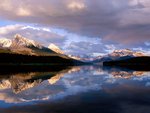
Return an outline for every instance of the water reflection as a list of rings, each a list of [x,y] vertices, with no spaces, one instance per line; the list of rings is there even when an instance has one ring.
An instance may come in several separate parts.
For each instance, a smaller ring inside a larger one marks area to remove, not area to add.
[[[37,72],[19,73],[11,75],[7,75],[5,78],[5,75],[1,76],[0,83],[0,100],[2,100],[6,102],[7,103],[16,103],[33,101],[38,100],[47,100],[49,95],[57,93],[61,91],[61,88],[63,88],[63,86],[58,87],[54,85],[57,81],[66,74],[70,74],[74,72],[76,72],[80,70],[80,67],[68,67],[67,69],[61,70],[57,72],[56,71],[46,72]]]
[[[122,104],[126,103],[126,101],[130,103],[130,99],[132,101],[131,104],[134,105],[139,99],[140,103],[139,104],[147,109],[147,106],[150,106],[150,96],[149,98],[150,90],[150,72],[128,70],[112,69],[105,69],[104,67],[94,66],[84,66],[80,67],[68,67],[67,69],[63,69],[58,71],[42,72],[37,72],[19,73],[0,76],[0,105],[3,106],[3,110],[6,112],[9,109],[5,109],[5,107],[17,107],[24,106],[29,107],[28,104],[32,105],[37,108],[40,105],[47,106],[57,106],[60,104],[65,106],[63,110],[68,109],[66,105],[68,101],[72,103],[77,107],[78,105],[82,106],[82,104],[85,105],[88,103],[91,104],[91,107],[95,106],[99,107],[103,104],[108,104],[107,107],[111,106],[112,108],[113,104],[111,103],[112,99],[114,103],[119,104],[118,106],[123,109]],[[35,112],[30,108],[25,113],[30,111]],[[119,113],[120,111],[113,112],[109,111],[112,113]],[[139,96],[143,96],[142,100]],[[83,109],[83,113],[87,111]],[[134,94],[134,101],[132,99]],[[128,107],[127,105],[123,107]],[[59,105],[60,109],[63,109],[60,107]],[[69,105],[72,107],[74,106]],[[78,111],[75,112],[78,113]],[[121,99],[119,100],[116,99]]]

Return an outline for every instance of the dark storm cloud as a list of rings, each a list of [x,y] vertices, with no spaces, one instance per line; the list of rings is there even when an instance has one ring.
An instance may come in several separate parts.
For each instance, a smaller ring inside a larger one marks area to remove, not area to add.
[[[149,33],[150,28],[150,24],[146,25],[134,25],[118,29],[118,30],[113,32],[110,34],[106,35],[104,39],[105,41],[109,41],[109,40],[113,39],[113,41],[118,43],[121,42],[121,44],[127,45],[133,47],[136,45],[136,46],[140,46],[140,45],[144,46],[144,42],[149,41],[150,41],[150,31]],[[132,45],[133,44],[135,45]]]
[[[66,29],[72,32],[88,36],[96,36],[101,37],[104,41],[108,40],[112,40],[115,42],[121,43],[125,45],[130,45],[139,44],[148,40],[150,35],[149,29],[150,21],[150,1],[148,0],[91,0],[63,0],[59,1],[53,0],[28,0],[24,1],[20,0],[3,0],[0,4],[0,16],[7,19],[17,21],[27,22],[32,23],[36,23],[40,25],[44,25]]]

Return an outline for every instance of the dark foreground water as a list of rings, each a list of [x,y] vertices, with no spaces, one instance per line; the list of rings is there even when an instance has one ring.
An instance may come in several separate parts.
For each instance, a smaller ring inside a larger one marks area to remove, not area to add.
[[[2,73],[0,76],[0,113],[150,113],[150,72],[140,71],[134,71],[122,69],[118,69],[112,68],[110,69],[102,67],[96,66],[84,66],[82,67],[69,67],[65,69],[61,69],[53,71],[37,72],[22,72],[16,73],[18,72],[8,73]]]

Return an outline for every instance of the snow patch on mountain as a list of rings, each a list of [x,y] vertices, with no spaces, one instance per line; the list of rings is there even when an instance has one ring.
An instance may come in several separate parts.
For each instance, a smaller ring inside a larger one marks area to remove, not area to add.
[[[115,51],[110,54],[108,54],[108,56],[113,57],[121,57],[128,56],[135,57],[140,56],[144,56],[144,53],[140,52],[133,51],[129,49],[122,49],[118,50],[113,50]]]
[[[1,40],[0,38],[0,47],[7,48],[9,48],[12,44],[12,40],[6,38],[2,38]]]
[[[100,58],[98,57],[93,60],[94,63],[98,63],[106,61],[115,60],[120,59],[124,59],[134,57],[147,56],[142,52],[133,51],[129,49],[121,49],[119,50],[115,50],[111,53],[103,56],[100,56]]]
[[[19,46],[28,47],[33,47],[42,48],[42,45],[41,45],[33,40],[31,40],[21,36],[20,34],[16,34],[14,37],[14,39],[12,41],[12,45],[10,46],[15,47],[21,47]]]
[[[59,47],[54,44],[51,43],[48,47],[50,49],[57,53],[61,54],[65,54],[64,53]]]
[[[24,37],[19,34],[16,34],[13,39],[9,40],[11,39],[0,39],[0,48],[3,49],[7,48],[8,49],[12,52],[14,53],[28,55],[39,55],[37,56],[42,55],[47,56],[53,54],[60,53],[58,54],[63,54],[63,50],[62,52],[56,45],[52,44],[49,47],[49,48],[46,47],[33,40],[28,39]]]

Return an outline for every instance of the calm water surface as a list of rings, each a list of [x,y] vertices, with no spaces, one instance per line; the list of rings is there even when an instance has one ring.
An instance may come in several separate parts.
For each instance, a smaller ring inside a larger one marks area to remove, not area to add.
[[[0,75],[0,113],[150,113],[150,72],[125,70],[115,69],[108,69],[103,67],[95,66],[84,66],[82,67],[70,67],[66,69],[58,71],[44,72],[32,72],[22,73],[4,74]]]

